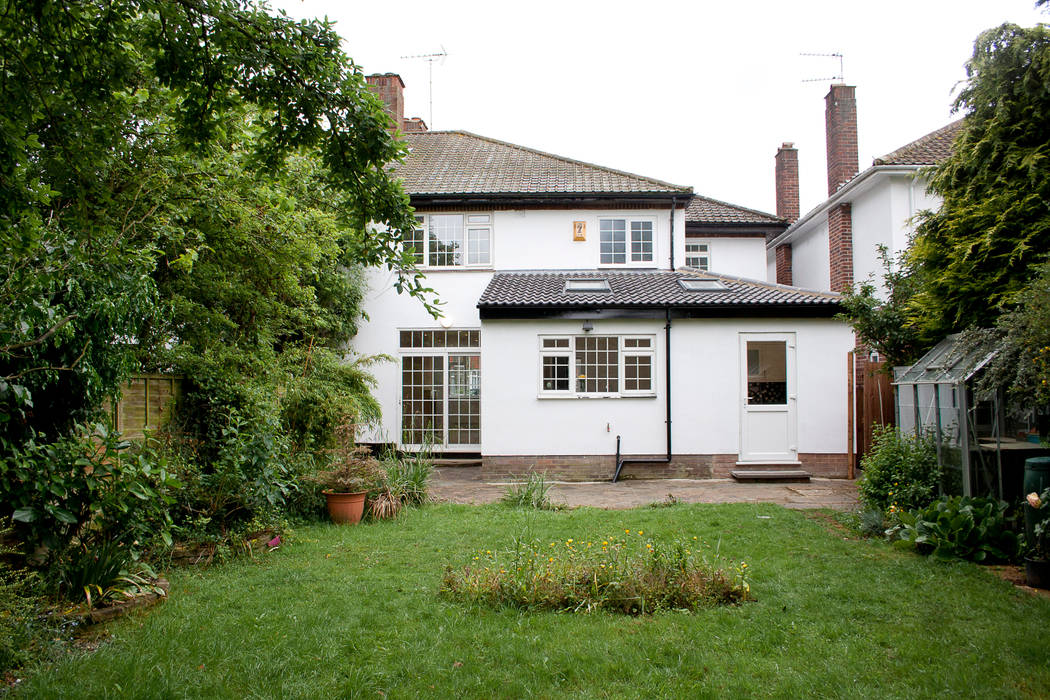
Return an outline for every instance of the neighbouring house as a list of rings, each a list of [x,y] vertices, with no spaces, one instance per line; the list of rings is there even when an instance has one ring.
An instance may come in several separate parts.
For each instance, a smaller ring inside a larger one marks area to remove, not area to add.
[[[860,172],[857,139],[856,87],[834,83],[825,98],[828,198],[800,217],[799,196],[798,153],[792,143],[784,143],[777,151],[775,162],[777,215],[791,225],[766,243],[767,279],[802,288],[840,292],[869,281],[881,290],[883,269],[880,247],[894,258],[907,247],[914,229],[912,219],[918,211],[938,208],[941,199],[927,190],[922,168],[940,163],[949,156],[963,120],[955,121],[874,161],[870,167]],[[870,445],[872,424],[893,422],[893,400],[889,377],[878,360],[858,344],[855,356],[854,383],[858,453],[864,453]]]
[[[418,300],[397,294],[389,271],[368,270],[367,317],[354,341],[355,352],[396,358],[374,368],[384,419],[363,441],[479,456],[487,476],[537,471],[573,479],[611,478],[621,466],[626,476],[725,475],[741,467],[786,466],[822,476],[846,476],[849,449],[847,356],[854,343],[849,327],[834,319],[838,296],[746,279],[763,273],[765,236],[784,224],[778,218],[707,199],[691,213],[692,189],[460,131],[425,131],[425,125],[405,126],[400,77],[389,74],[368,77],[389,108],[411,150],[396,170],[412,200],[418,226],[406,241],[443,304],[443,318],[430,317]],[[689,247],[695,241],[706,241],[706,251]]]

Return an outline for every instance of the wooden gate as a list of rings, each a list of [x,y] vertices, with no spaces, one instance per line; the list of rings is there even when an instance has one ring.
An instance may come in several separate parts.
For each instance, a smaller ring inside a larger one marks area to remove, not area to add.
[[[872,443],[873,426],[878,425],[895,425],[894,397],[891,376],[885,370],[885,362],[876,362],[867,359],[863,364],[862,376],[863,380],[856,392],[858,412],[858,440],[857,451],[858,459],[870,450]]]

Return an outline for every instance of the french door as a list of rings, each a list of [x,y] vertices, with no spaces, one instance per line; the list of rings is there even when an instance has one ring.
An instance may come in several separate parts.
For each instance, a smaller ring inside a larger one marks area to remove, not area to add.
[[[440,450],[477,451],[480,447],[480,358],[477,331],[402,331],[401,382],[401,414],[400,445],[406,449],[430,445]]]

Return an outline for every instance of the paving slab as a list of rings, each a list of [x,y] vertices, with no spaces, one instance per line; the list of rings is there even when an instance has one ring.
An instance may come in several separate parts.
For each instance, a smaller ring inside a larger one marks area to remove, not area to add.
[[[857,505],[857,486],[855,480],[814,478],[809,484],[741,483],[729,478],[697,479],[633,479],[616,482],[553,482],[549,494],[552,501],[570,506],[587,506],[611,509],[627,509],[666,500],[672,496],[679,501],[690,503],[773,503],[796,509],[828,508],[838,510],[853,510]],[[483,504],[497,501],[512,482],[505,480],[483,480],[480,467],[440,467],[435,469],[430,490],[438,501],[467,504]]]

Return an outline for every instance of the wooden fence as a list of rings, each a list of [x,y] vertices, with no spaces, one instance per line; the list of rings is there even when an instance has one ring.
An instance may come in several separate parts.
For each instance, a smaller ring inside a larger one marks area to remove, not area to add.
[[[134,376],[121,387],[121,399],[112,410],[113,427],[123,433],[125,437],[133,439],[141,438],[146,430],[155,430],[161,427],[170,419],[180,402],[182,390],[182,378],[174,375],[156,374],[142,374]]]

